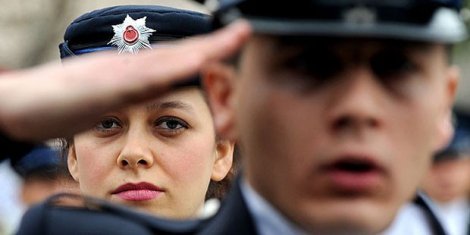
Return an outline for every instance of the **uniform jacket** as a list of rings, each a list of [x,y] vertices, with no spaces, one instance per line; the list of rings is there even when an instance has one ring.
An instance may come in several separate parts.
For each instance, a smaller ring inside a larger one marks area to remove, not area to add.
[[[204,220],[182,221],[171,221],[140,213],[122,206],[113,204],[102,200],[74,198],[82,205],[78,207],[60,206],[62,198],[57,196],[51,198],[45,202],[29,210],[24,217],[20,226],[19,235],[36,234],[155,234],[166,234],[227,235],[242,235],[258,234],[256,228],[254,220],[248,209],[247,205],[241,191],[240,178],[239,176],[215,217]],[[435,235],[445,235],[444,229],[433,212],[430,202],[423,194],[419,193],[414,202],[425,211],[430,226]]]
[[[244,198],[241,192],[240,177],[238,177],[237,181],[225,201],[220,210],[213,219],[209,221],[206,225],[202,226],[202,230],[199,234],[209,235],[210,234],[230,235],[243,234],[258,234],[253,217],[250,213]],[[413,202],[416,204],[425,212],[428,225],[430,225],[434,235],[445,235],[447,234],[443,228],[434,211],[431,202],[425,194],[421,192],[418,192]]]

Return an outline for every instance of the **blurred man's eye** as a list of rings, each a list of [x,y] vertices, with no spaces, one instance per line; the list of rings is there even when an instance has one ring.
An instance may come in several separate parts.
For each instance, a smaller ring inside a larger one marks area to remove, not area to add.
[[[397,82],[400,80],[409,78],[412,75],[417,71],[418,67],[414,61],[403,51],[389,50],[384,50],[374,55],[370,60],[370,68],[375,75],[385,83],[392,82]]]
[[[342,72],[344,66],[340,58],[330,51],[320,48],[315,48],[313,49],[308,49],[290,58],[287,62],[287,66],[288,66],[297,72],[304,74],[306,77],[319,84],[326,82],[337,75]]]

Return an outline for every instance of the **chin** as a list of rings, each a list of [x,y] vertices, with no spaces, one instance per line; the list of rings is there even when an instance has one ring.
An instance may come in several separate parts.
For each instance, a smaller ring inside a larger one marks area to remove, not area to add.
[[[390,225],[392,221],[388,221],[381,219],[373,218],[366,216],[357,215],[353,217],[342,216],[334,218],[330,220],[326,218],[322,219],[316,223],[308,225],[309,226],[308,230],[313,234],[336,234],[340,235],[343,234],[347,235],[358,234],[358,235],[377,234],[383,231]]]
[[[397,211],[386,207],[377,203],[371,203],[363,202],[353,203],[337,202],[336,205],[319,205],[323,208],[318,210],[318,205],[308,211],[304,211],[305,217],[296,219],[299,221],[303,221],[303,226],[312,234],[349,234],[377,234],[385,230],[392,223]],[[311,211],[319,211],[320,213],[311,214]]]

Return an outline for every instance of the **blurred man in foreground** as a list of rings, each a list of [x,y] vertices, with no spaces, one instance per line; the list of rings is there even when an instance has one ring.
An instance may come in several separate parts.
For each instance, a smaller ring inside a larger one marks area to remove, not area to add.
[[[223,137],[236,139],[241,147],[243,176],[225,206],[203,233],[213,234],[370,234],[414,231],[409,224],[392,224],[396,216],[405,211],[412,211],[423,224],[423,234],[442,234],[443,230],[422,195],[416,195],[417,188],[431,163],[432,153],[443,146],[450,138],[449,119],[459,74],[449,60],[449,46],[465,38],[465,28],[458,15],[459,4],[455,1],[391,1],[361,1],[357,0],[335,1],[297,1],[287,5],[282,1],[229,1],[223,1],[217,16],[223,25],[239,18],[246,19],[251,23],[254,33],[237,58],[229,63],[215,63],[205,70],[205,83],[215,115],[215,123]]]

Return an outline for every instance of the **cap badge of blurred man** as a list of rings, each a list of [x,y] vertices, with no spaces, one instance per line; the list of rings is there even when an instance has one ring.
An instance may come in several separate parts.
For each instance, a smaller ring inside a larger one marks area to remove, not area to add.
[[[117,25],[113,25],[114,36],[108,44],[110,44],[118,47],[118,53],[126,52],[131,53],[137,53],[140,49],[147,48],[151,49],[152,48],[148,39],[156,30],[149,28],[145,26],[146,22],[146,16],[135,20],[128,15],[127,15],[123,23]]]
[[[363,6],[357,6],[353,8],[348,10],[343,13],[343,17],[345,22],[357,25],[357,24],[362,25],[368,25],[376,23],[376,12],[371,9],[368,8]]]

